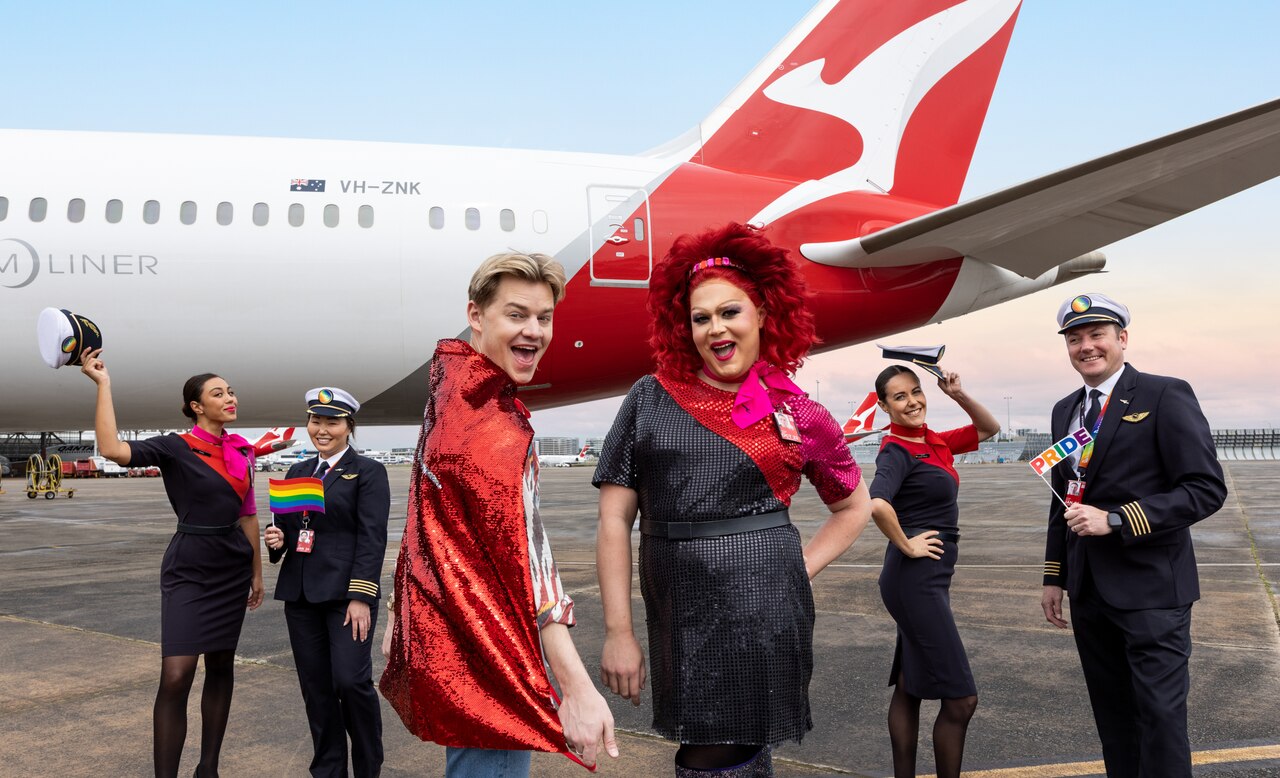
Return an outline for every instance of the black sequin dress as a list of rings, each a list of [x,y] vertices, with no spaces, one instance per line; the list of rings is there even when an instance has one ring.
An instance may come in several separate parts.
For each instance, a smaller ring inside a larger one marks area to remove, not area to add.
[[[723,536],[680,540],[642,535],[639,560],[641,590],[646,608],[655,729],[665,737],[685,743],[775,744],[800,739],[812,726],[807,689],[812,670],[813,597],[804,566],[799,533],[793,525]],[[812,482],[827,505],[849,497],[861,479],[835,419],[811,399],[769,390],[776,408],[785,401],[801,432],[801,444],[783,442],[770,416],[742,430],[730,420],[735,395],[693,378],[683,383],[647,375],[632,387],[606,440],[593,482],[616,484],[636,490],[642,517],[655,521],[698,522],[774,512],[788,507],[803,474]]]

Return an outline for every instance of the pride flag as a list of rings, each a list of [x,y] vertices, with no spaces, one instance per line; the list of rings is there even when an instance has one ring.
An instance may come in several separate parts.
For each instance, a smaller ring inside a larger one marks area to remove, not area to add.
[[[286,513],[304,511],[324,512],[324,492],[322,479],[313,477],[303,477],[288,479],[269,479],[269,508],[272,513]]]
[[[1036,474],[1044,478],[1044,474],[1054,466],[1067,459],[1069,455],[1082,448],[1087,447],[1093,442],[1093,438],[1088,431],[1082,428],[1058,441],[1029,462],[1030,466]]]

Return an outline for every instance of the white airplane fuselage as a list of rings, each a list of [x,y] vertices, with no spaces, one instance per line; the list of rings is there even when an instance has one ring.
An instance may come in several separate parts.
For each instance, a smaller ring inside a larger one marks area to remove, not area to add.
[[[243,396],[241,425],[288,421],[299,415],[301,393],[314,385],[335,384],[363,398],[375,397],[429,360],[437,339],[463,333],[467,283],[479,259],[507,248],[554,253],[572,274],[587,264],[589,251],[580,240],[588,222],[587,191],[591,185],[642,188],[661,172],[661,164],[645,158],[355,142],[19,131],[0,131],[0,158],[9,213],[0,222],[0,330],[7,333],[0,428],[31,430],[92,426],[92,387],[86,379],[38,365],[33,326],[39,310],[50,305],[85,313],[101,327],[120,423],[139,428],[179,424],[180,384],[190,374],[207,371],[222,373]],[[302,173],[327,182],[325,192],[289,192],[289,183]],[[88,204],[82,222],[69,224],[66,209],[74,199]],[[43,222],[29,219],[29,202],[39,196],[49,205]],[[415,423],[422,413],[420,400],[392,420]],[[110,200],[122,201],[123,218],[109,224],[105,210]],[[159,203],[155,224],[143,221],[146,201]],[[183,202],[195,202],[194,223],[180,221]],[[231,203],[229,224],[218,223],[219,203]],[[371,209],[372,227],[359,226],[360,208]],[[431,208],[442,209],[443,227],[431,227]],[[325,226],[325,208],[337,209],[337,226]],[[303,213],[301,226],[290,224],[290,207]],[[284,331],[279,313],[287,308],[304,312],[290,315]],[[467,226],[469,208],[479,225]]]

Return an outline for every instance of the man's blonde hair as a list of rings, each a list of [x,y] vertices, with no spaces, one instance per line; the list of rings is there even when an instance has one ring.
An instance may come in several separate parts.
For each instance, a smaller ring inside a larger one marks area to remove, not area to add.
[[[553,303],[558,304],[565,296],[566,276],[563,266],[551,256],[539,253],[527,254],[513,251],[494,255],[485,260],[476,271],[471,279],[468,291],[469,300],[483,310],[493,298],[503,277],[510,276],[529,281],[546,283],[550,287],[553,297]]]

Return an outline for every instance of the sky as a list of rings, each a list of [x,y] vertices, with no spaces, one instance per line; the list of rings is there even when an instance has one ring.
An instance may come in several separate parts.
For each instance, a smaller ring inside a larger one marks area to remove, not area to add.
[[[727,0],[610,5],[596,2],[495,3],[396,2],[34,3],[0,0],[5,27],[5,87],[0,97],[0,127],[189,133],[372,140],[634,154],[677,136],[700,121],[809,9],[810,2],[783,0],[748,5]],[[1273,181],[1103,249],[1109,272],[893,338],[894,343],[947,345],[944,365],[960,373],[966,389],[1014,428],[1046,428],[1052,402],[1079,385],[1053,321],[1059,302],[1081,292],[1104,292],[1132,309],[1128,359],[1142,371],[1177,375],[1191,381],[1214,428],[1280,426],[1280,362],[1274,345],[1280,273],[1273,227],[1280,212],[1280,183]],[[1280,96],[1280,3],[1113,0],[1025,0],[961,198],[965,200]],[[813,357],[797,379],[843,420],[887,363],[866,343]],[[619,403],[613,399],[536,413],[533,422],[541,435],[603,436]],[[413,444],[417,432],[409,428],[361,428],[360,446],[378,448]],[[964,421],[955,406],[930,386],[930,426],[941,428]]]

